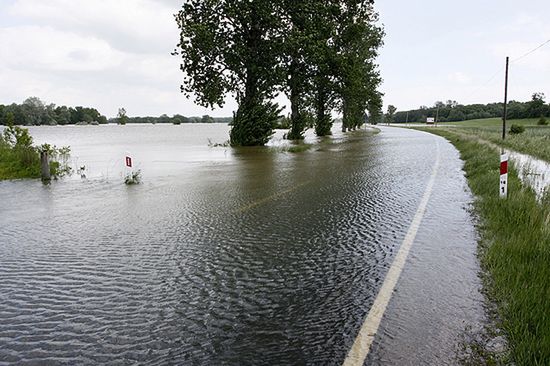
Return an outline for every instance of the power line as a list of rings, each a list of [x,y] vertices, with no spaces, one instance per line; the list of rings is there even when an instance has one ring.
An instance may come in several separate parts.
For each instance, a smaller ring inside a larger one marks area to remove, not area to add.
[[[518,61],[530,55],[538,50],[543,47],[550,43],[550,39],[547,40],[535,48],[521,56],[511,61],[513,63]]]
[[[483,88],[489,84],[498,76],[502,73],[504,72],[504,67],[501,67],[498,71],[493,74],[486,82],[480,85],[475,89],[474,89],[470,95],[470,97],[476,97],[477,95],[481,90]]]
[[[501,67],[484,83],[480,85],[472,92],[470,96],[473,97],[473,96],[477,96],[478,92],[483,88],[489,84],[498,76],[504,71],[504,67]],[[550,44],[550,39],[548,39],[548,40],[539,45],[535,48],[529,51],[521,56],[510,61],[511,63],[515,63],[532,54],[542,48],[548,44]]]

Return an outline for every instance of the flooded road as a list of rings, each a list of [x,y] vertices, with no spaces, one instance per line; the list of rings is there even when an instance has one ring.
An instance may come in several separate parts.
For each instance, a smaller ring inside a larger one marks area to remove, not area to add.
[[[269,365],[306,364],[340,365],[344,361],[397,253],[425,191],[438,153],[441,161],[433,193],[409,257],[367,359],[367,364],[455,364],[461,341],[470,328],[478,327],[483,318],[473,222],[468,211],[472,199],[461,171],[458,152],[442,138],[415,131],[385,128],[377,136],[360,131],[327,139],[309,151],[292,155],[272,148],[248,149],[209,148],[208,139],[216,143],[227,140],[227,126],[159,126],[45,127],[30,129],[36,141],[72,146],[75,165],[87,165],[88,178],[73,177],[44,187],[39,181],[0,181],[0,363],[109,364]],[[122,159],[129,150],[142,170],[144,184],[127,188],[122,182]]]

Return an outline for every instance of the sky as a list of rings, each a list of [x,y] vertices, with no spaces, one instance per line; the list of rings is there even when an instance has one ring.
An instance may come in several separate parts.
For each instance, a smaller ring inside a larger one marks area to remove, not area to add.
[[[173,15],[179,10],[182,0],[0,0],[0,104],[20,103],[28,97],[35,96],[46,102],[61,105],[94,107],[107,116],[114,117],[120,107],[124,107],[130,116],[157,116],[163,114],[230,116],[236,107],[235,101],[228,97],[225,107],[211,110],[200,107],[180,93],[179,88],[184,76],[180,70],[178,58],[170,55],[178,41],[179,34]],[[503,101],[505,56],[511,56],[509,99],[527,101],[534,92],[543,92],[550,100],[550,44],[519,60],[515,60],[550,39],[550,0],[513,1],[507,0],[465,0],[458,2],[435,0],[402,1],[379,1],[375,4],[386,32],[385,44],[378,60],[382,77],[385,106],[393,103],[400,111],[416,108],[422,105],[431,106],[437,101],[454,100],[462,104]]]

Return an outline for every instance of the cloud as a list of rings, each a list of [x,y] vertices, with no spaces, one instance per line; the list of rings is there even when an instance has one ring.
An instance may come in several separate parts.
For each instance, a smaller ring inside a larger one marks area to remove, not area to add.
[[[30,96],[38,96],[46,101],[61,104],[94,106],[107,115],[114,116],[120,106],[125,106],[130,115],[150,115],[171,114],[200,115],[206,113],[229,116],[235,107],[235,102],[228,98],[227,106],[212,113],[197,106],[178,91],[184,76],[179,69],[179,59],[170,55],[178,40],[179,34],[173,15],[181,6],[184,0],[0,0],[0,104],[19,102]],[[380,59],[386,102],[404,109],[433,104],[437,100],[456,100],[462,103],[483,103],[501,100],[503,72],[487,84],[490,77],[504,67],[504,56],[518,57],[550,37],[550,24],[544,17],[550,10],[548,0],[535,0],[522,4],[521,11],[515,11],[518,2],[510,0],[480,2],[476,0],[467,0],[459,6],[435,0],[422,0],[421,4],[397,5],[386,2],[379,5],[388,36]],[[510,98],[526,101],[535,90],[549,94],[550,44],[511,67]],[[283,97],[278,102],[286,103]]]
[[[470,84],[472,80],[472,78],[467,74],[463,72],[455,72],[448,75],[448,79],[452,82],[458,84]]]
[[[16,0],[8,10],[10,16],[21,18],[36,24],[49,26],[60,30],[96,38],[103,39],[114,47],[122,51],[141,53],[149,53],[164,52],[168,54],[176,45],[178,37],[177,26],[172,15],[178,10],[170,1],[134,0],[96,0],[92,1],[76,0]]]
[[[56,30],[49,27],[29,26],[22,27],[0,28],[0,48],[9,51],[0,53],[0,66],[16,69],[33,69],[45,71],[95,71],[120,66],[124,60],[124,55],[120,52],[115,50],[104,40],[88,36],[81,36]]]
[[[179,69],[180,60],[170,55],[177,41],[179,33],[173,15],[182,3],[178,0],[97,0],[93,1],[75,0],[13,0],[9,4],[3,3],[0,19],[9,17],[10,21],[0,23],[0,70],[0,103],[19,102],[30,96],[37,96],[46,101],[61,104],[94,106],[107,115],[114,115],[120,106],[125,106],[132,115],[186,114],[191,115],[206,114],[207,110],[196,105],[181,94],[179,90],[183,75]],[[209,114],[216,115],[229,115],[235,104],[230,102],[226,108]]]

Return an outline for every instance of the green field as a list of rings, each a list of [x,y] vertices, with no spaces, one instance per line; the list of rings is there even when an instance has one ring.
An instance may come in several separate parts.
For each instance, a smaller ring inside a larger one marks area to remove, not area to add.
[[[449,123],[442,123],[436,129],[441,130],[452,131],[478,139],[481,141],[487,141],[509,149],[536,157],[550,162],[550,126],[537,126],[538,119],[531,119],[513,120],[507,121],[507,130],[506,139],[502,141],[502,120],[499,118],[486,119]],[[513,124],[525,127],[525,132],[521,134],[513,135],[509,133],[510,128]]]
[[[421,130],[444,136],[457,147],[465,164],[464,168],[471,188],[476,197],[475,208],[480,219],[479,228],[481,236],[479,250],[480,261],[485,273],[485,287],[489,296],[497,305],[500,325],[507,334],[511,349],[511,360],[499,360],[506,364],[511,363],[519,365],[550,365],[550,194],[546,194],[542,202],[538,202],[532,189],[522,186],[516,171],[512,168],[510,175],[509,196],[507,200],[499,199],[497,187],[499,178],[499,155],[498,150],[481,142],[458,133],[459,129],[425,128]],[[487,364],[500,364],[498,360],[489,359]]]
[[[465,127],[480,127],[484,128],[487,127],[491,128],[495,127],[501,130],[502,126],[502,118],[490,118],[488,119],[480,119],[464,121],[456,122],[450,122],[440,123],[440,125],[448,126]],[[519,124],[525,126],[537,126],[538,119],[523,119],[519,120],[511,120],[507,121],[507,126],[508,130],[512,123],[513,124]]]

